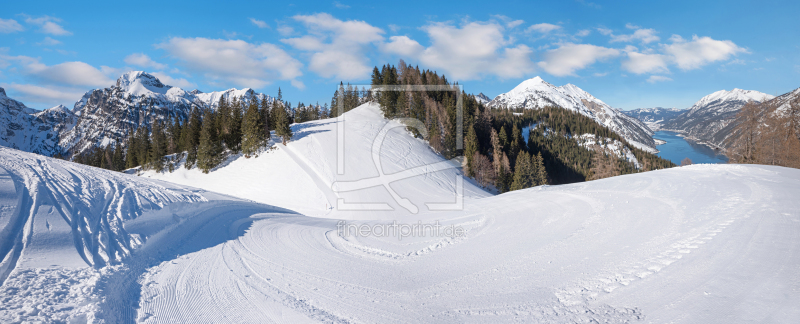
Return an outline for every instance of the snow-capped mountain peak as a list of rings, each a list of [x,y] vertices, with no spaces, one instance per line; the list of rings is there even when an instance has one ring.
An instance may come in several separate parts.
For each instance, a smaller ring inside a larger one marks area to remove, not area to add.
[[[498,96],[487,105],[493,108],[506,108],[515,109],[519,108],[536,109],[548,106],[556,106],[576,112],[591,118],[600,124],[610,128],[634,145],[645,150],[655,151],[651,131],[641,121],[625,115],[572,83],[557,87],[545,81],[539,76],[524,81],[510,91]]]
[[[64,132],[61,137],[60,144],[69,154],[81,153],[95,146],[102,146],[123,140],[128,133],[140,127],[148,128],[156,121],[168,121],[172,119],[186,119],[194,108],[216,109],[221,97],[229,101],[235,98],[248,102],[252,100],[267,100],[270,104],[273,99],[269,96],[257,93],[251,88],[238,89],[232,88],[227,90],[204,93],[198,90],[187,92],[180,88],[164,84],[155,75],[142,71],[130,71],[119,77],[114,85],[107,88],[88,91],[74,106],[73,113],[80,119],[75,127]]]
[[[739,102],[742,104],[750,101],[761,102],[775,98],[774,96],[754,90],[746,90],[735,88],[731,91],[723,90],[717,91],[702,98],[693,105],[690,109],[691,112],[706,108],[712,105],[717,106],[726,106],[726,108],[737,107],[733,110],[738,110],[739,103],[732,105],[726,105],[723,103],[732,102]]]
[[[116,86],[122,90],[133,95],[144,95],[152,93],[166,94],[172,87],[164,85],[157,77],[143,71],[131,71],[124,74],[119,78],[117,79]]]

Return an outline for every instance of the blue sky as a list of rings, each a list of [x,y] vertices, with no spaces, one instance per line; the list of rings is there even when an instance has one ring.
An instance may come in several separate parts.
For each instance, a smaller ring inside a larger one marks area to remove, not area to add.
[[[205,91],[249,87],[274,96],[280,86],[285,98],[295,103],[328,102],[339,81],[367,84],[372,67],[404,59],[409,64],[435,70],[462,84],[467,92],[495,96],[536,75],[557,86],[572,82],[612,106],[625,109],[655,106],[685,108],[705,95],[721,89],[740,88],[781,95],[800,86],[800,5],[795,1],[564,1],[475,2],[416,1],[394,2],[362,1],[262,2],[228,2],[223,5],[210,2],[110,2],[102,3],[17,1],[4,3],[0,19],[0,84],[10,96],[38,109],[61,104],[71,107],[86,90],[110,86],[125,70],[144,70],[158,75],[166,84]]]

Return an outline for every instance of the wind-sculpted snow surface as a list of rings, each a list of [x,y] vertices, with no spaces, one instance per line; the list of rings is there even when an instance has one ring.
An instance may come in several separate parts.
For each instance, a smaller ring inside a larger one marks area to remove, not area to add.
[[[570,185],[539,187],[468,202],[465,211],[433,216],[423,214],[405,224],[441,222],[441,226],[457,226],[467,231],[464,237],[400,237],[396,235],[363,237],[339,235],[342,223],[335,220],[262,215],[240,237],[150,268],[143,276],[138,320],[147,323],[195,322],[275,322],[398,323],[445,322],[628,323],[635,322],[672,323],[791,322],[800,317],[800,295],[797,291],[800,280],[800,201],[800,170],[775,167],[720,165],[695,165]],[[236,224],[207,233],[207,237],[227,237],[243,228]],[[392,224],[386,221],[355,221],[352,225]]]

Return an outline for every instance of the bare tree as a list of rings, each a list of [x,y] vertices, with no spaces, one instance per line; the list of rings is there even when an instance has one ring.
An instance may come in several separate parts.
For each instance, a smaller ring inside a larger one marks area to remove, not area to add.
[[[681,161],[681,166],[685,166],[692,165],[693,163],[691,159],[687,157]]]

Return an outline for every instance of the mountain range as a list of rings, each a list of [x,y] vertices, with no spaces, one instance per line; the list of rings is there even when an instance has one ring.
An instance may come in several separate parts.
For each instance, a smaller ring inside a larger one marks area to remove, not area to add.
[[[743,106],[749,102],[761,103],[775,98],[774,96],[753,90],[734,89],[729,91],[721,90],[708,95],[700,99],[691,107],[687,109],[674,109],[652,108],[631,110],[624,112],[628,115],[644,121],[653,131],[664,130],[678,132],[690,139],[701,142],[716,148],[724,148],[727,140],[731,136],[736,115]]]
[[[574,111],[591,118],[600,124],[607,127],[624,138],[634,147],[655,153],[655,143],[652,137],[653,133],[642,121],[627,115],[603,102],[580,88],[572,84],[556,87],[537,76],[522,82],[509,92],[498,95],[487,106],[499,109],[505,108],[512,109],[536,109],[548,106],[555,106]]]
[[[197,90],[189,91],[163,84],[159,79],[148,73],[140,71],[134,71],[123,74],[111,87],[87,91],[75,104],[71,110],[61,105],[39,112],[27,107],[22,103],[7,97],[0,87],[0,127],[5,128],[6,132],[0,135],[0,145],[50,156],[57,154],[67,156],[77,155],[97,146],[102,147],[123,140],[129,132],[139,127],[150,127],[155,121],[166,121],[173,118],[186,119],[193,108],[205,108],[216,109],[221,98],[228,100],[238,98],[248,103],[252,100],[265,100],[271,104],[273,98],[250,89],[231,89],[206,93]]]

